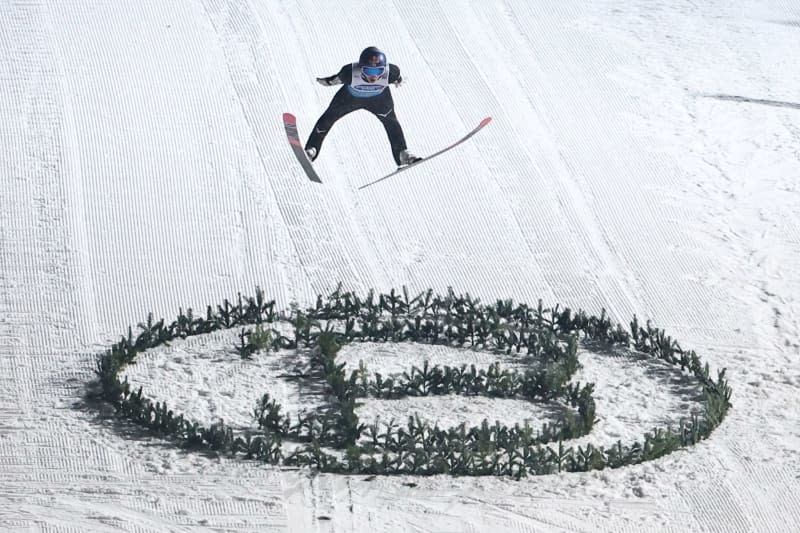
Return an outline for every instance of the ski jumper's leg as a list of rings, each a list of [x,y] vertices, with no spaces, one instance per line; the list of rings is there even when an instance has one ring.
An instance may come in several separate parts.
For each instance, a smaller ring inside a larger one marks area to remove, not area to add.
[[[376,115],[383,125],[385,129],[391,145],[392,154],[398,166],[401,165],[400,157],[399,153],[407,148],[402,128],[396,116],[393,100],[389,88],[386,88],[380,95],[366,99],[370,101],[367,110]]]
[[[311,133],[305,146],[305,151],[312,147],[316,148],[317,158],[324,140],[334,123],[347,114],[361,107],[360,103],[356,101],[357,99],[350,95],[346,87],[342,87],[333,98],[329,106],[316,123]]]

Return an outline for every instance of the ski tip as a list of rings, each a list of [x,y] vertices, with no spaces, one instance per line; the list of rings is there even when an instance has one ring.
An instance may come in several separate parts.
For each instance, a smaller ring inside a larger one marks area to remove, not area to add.
[[[283,121],[286,123],[296,123],[296,118],[293,114],[289,113],[283,113]]]
[[[479,127],[483,127],[487,125],[492,119],[492,117],[486,117],[480,122]]]

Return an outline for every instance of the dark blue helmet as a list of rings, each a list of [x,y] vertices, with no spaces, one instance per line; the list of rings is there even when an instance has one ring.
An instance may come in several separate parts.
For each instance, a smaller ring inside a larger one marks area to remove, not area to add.
[[[372,46],[363,50],[360,55],[358,64],[362,71],[362,74],[366,76],[374,76],[378,77],[384,74],[388,64],[384,53],[376,47]]]

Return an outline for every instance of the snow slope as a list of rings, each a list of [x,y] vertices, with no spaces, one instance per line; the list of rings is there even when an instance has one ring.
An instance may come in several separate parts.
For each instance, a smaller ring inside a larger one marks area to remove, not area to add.
[[[0,529],[14,531],[787,531],[800,529],[800,231],[800,47],[800,5],[795,1],[564,1],[545,6],[526,1],[315,1],[7,0],[0,7]],[[524,480],[315,476],[178,451],[114,420],[84,397],[97,353],[149,313],[172,319],[180,307],[200,309],[260,286],[283,307],[332,291],[340,280],[348,290],[453,288],[490,301],[499,298],[608,311],[615,319],[650,318],[717,368],[727,367],[734,395],[731,415],[707,442],[650,463],[618,470]],[[458,150],[360,192],[356,188],[394,168],[383,129],[366,113],[351,114],[335,125],[316,164],[325,185],[309,184],[287,146],[279,115],[293,111],[305,136],[334,93],[312,79],[333,73],[374,43],[402,68],[407,83],[392,93],[411,149],[429,154],[491,115],[493,123]]]

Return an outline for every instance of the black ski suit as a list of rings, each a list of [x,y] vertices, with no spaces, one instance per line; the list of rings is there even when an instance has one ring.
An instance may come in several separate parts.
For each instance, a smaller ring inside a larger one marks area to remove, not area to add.
[[[393,156],[398,166],[401,166],[400,152],[407,148],[402,128],[396,117],[393,100],[388,85],[375,95],[365,96],[355,96],[350,89],[354,69],[360,68],[353,64],[347,64],[335,75],[325,78],[319,78],[318,82],[329,85],[343,84],[332,100],[327,109],[318,120],[305,146],[306,151],[312,147],[316,148],[316,156],[318,156],[325,137],[335,122],[344,116],[356,110],[363,109],[368,111],[377,117],[383,125],[388,136]],[[402,82],[399,67],[393,64],[389,64],[388,80],[389,84]]]

